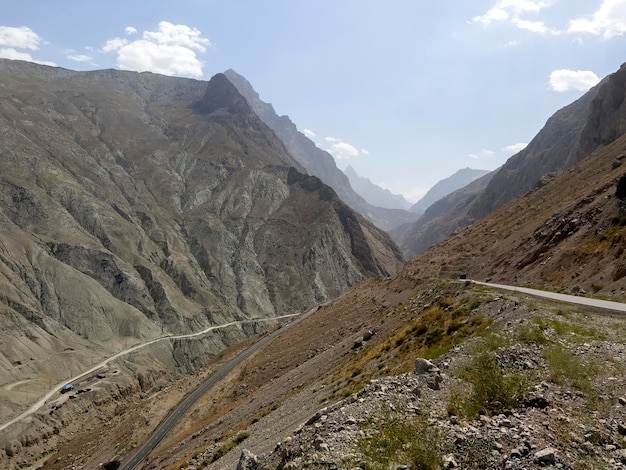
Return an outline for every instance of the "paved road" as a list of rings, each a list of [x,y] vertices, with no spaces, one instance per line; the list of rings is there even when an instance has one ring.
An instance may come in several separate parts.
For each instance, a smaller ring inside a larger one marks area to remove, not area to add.
[[[131,455],[119,468],[119,470],[133,470],[142,462],[159,443],[189,408],[207,391],[217,383],[237,366],[270,341],[287,330],[299,323],[317,311],[317,307],[302,315],[293,321],[272,333],[266,336],[244,351],[222,367],[222,368],[210,377],[190,394],[160,423],[148,440]]]
[[[626,304],[618,302],[597,299],[585,297],[564,294],[528,288],[483,282],[471,280],[473,283],[487,286],[497,288],[526,293],[530,295],[548,298],[554,300],[599,308],[601,309],[622,312],[626,312]]]
[[[306,318],[317,310],[316,307],[292,322],[264,338],[232,360],[202,384],[182,401],[178,406],[156,429],[150,438],[121,466],[119,470],[133,470],[145,459],[195,401],[244,360],[277,336]],[[607,310],[622,312],[626,312],[626,304],[622,303],[557,293],[528,288],[482,282],[478,281],[470,281],[476,284],[502,289],[520,292],[532,295],[575,304],[584,305]]]
[[[296,315],[287,315],[262,319],[255,319],[231,322],[230,323],[209,327],[204,330],[194,333],[178,335],[173,335],[169,334],[143,343],[137,344],[106,359],[87,370],[74,377],[65,380],[55,385],[42,397],[27,410],[23,413],[7,422],[0,424],[0,431],[25,418],[31,415],[41,408],[49,399],[58,394],[63,386],[68,383],[76,382],[82,378],[104,367],[110,362],[123,356],[160,341],[179,339],[188,339],[204,335],[214,330],[225,328],[235,325],[239,325],[247,322],[262,321],[270,321],[295,316]]]

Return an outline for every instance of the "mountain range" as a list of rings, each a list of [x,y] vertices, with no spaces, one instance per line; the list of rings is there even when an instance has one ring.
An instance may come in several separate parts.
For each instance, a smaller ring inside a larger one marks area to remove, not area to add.
[[[392,209],[400,209],[407,210],[411,208],[411,203],[405,199],[402,195],[396,194],[375,184],[369,179],[358,175],[352,166],[348,165],[344,171],[349,180],[351,185],[357,193],[361,195],[370,205]]]
[[[154,339],[165,334],[189,333],[229,322],[246,321],[221,338],[199,341],[190,349],[188,343],[161,351],[152,358],[154,369],[189,372],[228,345],[272,324],[271,319],[305,310],[332,299],[370,276],[389,276],[399,269],[404,258],[389,237],[340,200],[334,190],[306,172],[222,73],[207,82],[111,70],[78,72],[3,59],[0,63],[1,100],[0,185],[0,384],[25,384],[32,394],[136,342]],[[5,417],[23,409],[25,396],[0,389],[0,412]]]
[[[467,168],[459,170],[452,175],[436,183],[421,199],[411,206],[409,210],[415,213],[422,214],[432,205],[441,199],[458,190],[470,184],[475,180],[484,176],[490,171]]]
[[[377,226],[384,230],[388,230],[416,219],[415,215],[403,209],[386,208],[373,205],[369,203],[353,189],[348,178],[336,165],[333,157],[327,152],[319,148],[311,140],[298,130],[295,124],[286,116],[278,116],[271,104],[262,101],[257,93],[246,79],[230,68],[224,75],[233,83],[248,102],[256,114],[273,130],[289,152],[311,175],[316,176],[326,184],[333,188],[341,199]]]
[[[562,307],[555,319],[526,300],[481,290],[457,281],[462,277],[623,299],[626,288],[625,235],[626,65],[575,102],[555,113],[528,146],[495,172],[471,176],[471,182],[431,204],[416,222],[397,226],[407,210],[380,210],[362,200],[327,155],[259,99],[246,80],[229,70],[207,82],[120,71],[76,72],[5,59],[0,62],[0,132],[0,280],[1,290],[0,409],[4,418],[17,415],[52,385],[133,344],[232,323],[233,328],[192,341],[171,340],[117,361],[60,410],[43,410],[3,433],[0,463],[15,468],[56,452],[43,468],[94,467],[126,455],[187,390],[285,316],[323,305],[312,316],[231,373],[217,391],[197,406],[148,464],[160,468],[234,468],[231,449],[247,443],[282,465],[344,465],[329,457],[330,431],[359,425],[364,434],[373,421],[354,417],[334,415],[366,401],[392,403],[389,388],[380,380],[415,370],[415,356],[437,358],[438,372],[409,388],[411,409],[396,409],[406,420],[423,414],[422,399],[453,379],[451,366],[472,355],[471,346],[502,326],[505,337],[523,337],[524,343],[494,345],[503,366],[542,373],[551,352],[573,350],[576,358],[592,348],[623,357],[620,342],[608,337],[624,325],[592,333],[582,327],[562,326],[581,319]],[[428,407],[433,427],[456,433],[447,456],[478,454],[494,459],[506,449],[505,460],[543,466],[535,447],[549,439],[538,430],[569,422],[552,412],[591,396],[597,388],[560,381],[546,372],[522,406],[512,409],[508,425],[488,408],[481,418],[466,417],[464,428],[443,409]],[[626,419],[617,396],[610,395],[586,420],[584,436],[568,439],[554,434],[552,458],[566,466],[585,454],[618,461],[619,420]],[[483,450],[467,432],[480,428],[509,429],[512,420],[542,412],[540,420],[525,427],[528,452],[508,432]],[[615,384],[624,384],[624,373],[605,361]],[[353,468],[359,461],[352,448],[342,454]],[[398,246],[372,220],[393,229]],[[544,389],[557,391],[541,395],[548,403],[545,414],[537,394]],[[585,424],[575,415],[568,436]],[[414,258],[404,264],[399,246]],[[597,440],[591,435],[602,425],[607,429]],[[603,389],[616,393],[608,379]],[[325,181],[335,178],[341,191]],[[585,339],[569,343],[572,335]]]
[[[559,172],[572,166],[595,150],[620,136],[626,127],[622,116],[624,112],[623,96],[626,79],[626,69],[623,65],[619,70],[610,75],[576,101],[555,113],[525,148],[511,158],[499,169],[466,187],[441,199],[427,210],[424,216],[411,225],[395,229],[391,234],[408,258],[423,252],[431,246],[493,211],[515,198],[549,181]]]

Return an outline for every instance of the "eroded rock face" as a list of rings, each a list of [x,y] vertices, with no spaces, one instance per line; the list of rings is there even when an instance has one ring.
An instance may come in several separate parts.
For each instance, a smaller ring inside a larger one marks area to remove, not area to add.
[[[234,320],[263,318],[302,311],[334,297],[367,277],[393,274],[402,262],[401,254],[389,237],[346,207],[331,189],[306,174],[266,125],[259,120],[228,80],[220,74],[207,82],[117,71],[75,72],[3,59],[0,63],[0,99],[4,103],[0,119],[0,373],[3,383],[19,382],[27,371],[14,365],[29,363],[28,375],[46,374],[46,384],[79,371],[83,365],[136,342],[171,333],[187,333]],[[179,361],[207,353],[193,350],[173,356]],[[18,405],[0,399],[4,417]],[[180,370],[194,369],[192,358],[188,361]],[[69,348],[76,354],[58,356]]]

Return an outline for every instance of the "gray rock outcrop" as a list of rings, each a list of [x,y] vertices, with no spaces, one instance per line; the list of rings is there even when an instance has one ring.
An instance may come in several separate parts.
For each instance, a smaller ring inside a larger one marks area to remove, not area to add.
[[[254,113],[236,89],[221,73],[208,82],[112,70],[77,72],[11,60],[0,60],[0,98],[4,103],[0,121],[0,337],[0,383],[12,383],[36,376],[33,388],[48,386],[84,369],[85,365],[139,342],[168,334],[197,332],[213,325],[300,312],[333,298],[366,277],[391,275],[402,265],[402,255],[389,237],[343,203],[333,190],[305,171],[271,130]],[[159,349],[160,366],[189,372],[224,347],[264,328],[250,321],[218,339],[173,342],[171,350]],[[6,417],[19,408],[7,394],[0,396],[1,413]]]

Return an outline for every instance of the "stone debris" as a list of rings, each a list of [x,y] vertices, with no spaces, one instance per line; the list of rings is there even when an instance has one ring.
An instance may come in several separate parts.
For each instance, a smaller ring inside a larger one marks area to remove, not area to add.
[[[448,414],[446,408],[451,386],[455,380],[450,370],[456,361],[464,356],[464,349],[458,349],[434,361],[418,358],[413,372],[397,376],[373,380],[360,391],[335,404],[320,409],[290,436],[279,443],[272,453],[252,457],[246,450],[241,455],[239,468],[249,470],[317,468],[354,470],[367,467],[356,443],[372,436],[371,429],[383,412],[404,413],[407,419],[425,415],[430,426],[439,431],[441,452],[440,468],[575,469],[578,462],[585,461],[593,468],[626,469],[626,408],[623,397],[606,397],[602,405],[606,412],[589,411],[585,393],[544,380],[531,387],[521,406],[507,414],[485,415],[470,419]],[[539,351],[533,347],[525,348],[517,345],[500,349],[497,354],[502,364],[521,370],[528,370],[528,362],[540,369],[546,368]],[[626,358],[626,344],[599,343],[592,346],[575,346],[579,349],[622,358]],[[394,468],[416,468],[401,462]]]

